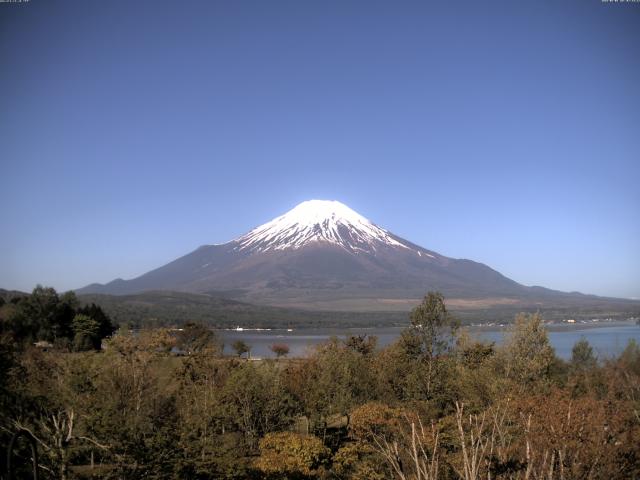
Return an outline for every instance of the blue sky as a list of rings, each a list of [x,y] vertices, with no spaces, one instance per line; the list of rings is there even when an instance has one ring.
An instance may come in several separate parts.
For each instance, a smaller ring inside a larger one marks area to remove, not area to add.
[[[38,282],[63,290],[141,274],[207,243],[223,243],[311,198],[339,200],[396,234],[443,254],[481,261],[523,284],[614,296],[640,297],[640,3],[602,3],[598,0],[457,2],[300,1],[184,2],[117,1],[99,2],[32,0],[22,4],[0,3],[0,287],[30,290]]]

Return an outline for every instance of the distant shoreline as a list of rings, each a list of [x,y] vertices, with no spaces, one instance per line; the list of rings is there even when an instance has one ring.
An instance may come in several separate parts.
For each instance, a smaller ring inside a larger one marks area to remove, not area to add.
[[[576,321],[576,323],[559,322],[545,323],[544,326],[549,332],[558,332],[582,330],[612,327],[623,327],[636,326],[640,327],[635,319],[629,319],[627,320],[613,320],[609,321],[605,320],[595,322],[591,321]],[[506,331],[512,324],[501,324],[497,325],[466,325],[461,327],[472,331],[497,332],[502,331]]]
[[[409,322],[405,324],[361,326],[346,325],[342,327],[338,326],[320,326],[316,325],[287,328],[276,327],[272,328],[259,328],[238,326],[241,328],[221,328],[213,327],[214,330],[224,334],[242,333],[247,334],[261,334],[268,335],[278,333],[293,335],[322,331],[342,335],[351,332],[355,334],[359,332],[365,333],[370,330],[380,331],[385,330],[402,330],[411,326]],[[551,332],[577,331],[611,327],[624,327],[639,326],[635,319],[618,320],[591,322],[583,322],[576,321],[576,323],[556,322],[545,323],[544,327]],[[461,325],[460,328],[471,332],[498,332],[507,331],[514,323],[492,324]]]

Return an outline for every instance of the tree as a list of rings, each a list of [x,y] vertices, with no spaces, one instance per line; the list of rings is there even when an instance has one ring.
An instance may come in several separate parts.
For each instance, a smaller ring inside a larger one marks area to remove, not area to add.
[[[13,431],[21,428],[29,431],[36,440],[39,446],[43,468],[55,472],[54,477],[64,479],[69,477],[69,466],[74,458],[95,447],[104,453],[108,448],[107,443],[92,431],[90,424],[91,411],[99,398],[110,397],[97,389],[95,383],[99,376],[94,355],[62,355],[54,353],[44,353],[36,349],[31,349],[24,352],[21,358],[20,380],[23,394],[22,400],[27,407],[11,418],[10,423]]]
[[[117,330],[118,326],[114,324],[109,316],[105,313],[101,307],[93,303],[90,304],[78,309],[77,312],[89,316],[98,322],[99,328],[98,335],[101,340],[110,337]]]
[[[468,330],[464,330],[459,335],[456,342],[456,352],[459,358],[460,363],[470,370],[475,370],[479,368],[489,360],[495,353],[495,342],[485,343],[470,336]]]
[[[377,336],[365,335],[353,335],[348,337],[345,341],[346,347],[364,355],[369,355],[374,352],[377,344]]]
[[[281,478],[286,475],[292,475],[316,476],[320,467],[330,455],[330,450],[324,446],[320,439],[311,435],[306,435],[290,432],[268,433],[259,443],[260,455],[256,462],[256,467],[264,473],[277,475]]]
[[[101,339],[111,335],[116,329],[109,318],[100,307],[94,304],[79,309],[79,302],[74,292],[70,291],[60,295],[52,288],[38,285],[29,296],[13,297],[9,305],[4,307],[1,316],[3,321],[2,330],[10,333],[16,342],[33,342],[37,340],[45,340],[53,343],[57,346],[68,346],[71,341],[76,342],[76,349],[99,348]],[[81,314],[91,318],[97,322],[98,332],[87,340],[87,336],[77,338],[74,329],[74,319],[77,314]]]
[[[635,339],[630,339],[625,348],[618,358],[609,360],[606,364],[606,369],[604,373],[607,379],[608,387],[611,396],[626,399],[634,405],[634,413],[638,425],[640,426],[640,346]]]
[[[444,354],[450,351],[454,343],[455,336],[458,326],[457,320],[448,313],[443,296],[440,292],[428,292],[421,304],[414,308],[410,313],[411,327],[403,332],[400,340],[408,356],[419,360],[427,366],[424,375],[425,388],[427,396],[431,395],[434,379],[437,375],[438,364],[437,359]]]
[[[236,340],[231,345],[233,349],[236,353],[238,357],[242,357],[241,356],[246,353],[250,356],[250,346],[245,342],[241,340]]]
[[[375,402],[371,402],[363,405],[354,410],[351,415],[352,420],[349,427],[350,435],[358,441],[366,443],[387,463],[389,473],[385,478],[396,478],[400,480],[416,479],[433,480],[438,479],[439,461],[439,431],[433,423],[430,429],[423,424],[417,414]]]
[[[597,360],[593,352],[593,349],[585,338],[582,338],[574,344],[572,351],[571,366],[574,371],[587,371],[593,369],[597,364]]]
[[[567,369],[571,374],[569,381],[575,396],[583,394],[592,389],[602,387],[602,380],[601,373],[597,367],[597,360],[589,343],[585,338],[582,338],[575,343],[572,349],[572,356],[570,361],[567,366]]]
[[[73,342],[75,351],[83,351],[93,349],[99,349],[100,345],[100,339],[99,335],[100,325],[95,319],[83,314],[77,314],[73,319],[73,326],[74,338]]]
[[[555,357],[555,352],[549,341],[546,329],[544,327],[542,318],[539,313],[533,314],[526,314],[522,313],[517,315],[514,324],[505,340],[503,351],[506,357],[504,364],[506,376],[522,385],[530,384],[543,380],[547,380]]]
[[[281,343],[277,344],[274,344],[270,346],[270,350],[275,354],[276,354],[277,358],[288,355],[290,350],[288,345]]]
[[[463,330],[456,338],[455,360],[447,387],[452,396],[451,401],[457,401],[464,400],[466,406],[471,410],[487,407],[495,400],[496,396],[500,396],[503,392],[500,378],[495,375],[496,360],[495,362],[496,350],[494,343],[486,343],[469,334],[468,330]],[[445,408],[449,408],[448,404]]]
[[[48,456],[57,468],[57,478],[64,480],[69,479],[69,466],[72,449],[79,443],[90,444],[106,451],[108,446],[104,445],[92,438],[78,434],[76,426],[77,419],[73,409],[64,409],[41,417],[37,426],[40,432],[18,421],[14,422],[14,427],[29,432],[46,456]]]
[[[30,296],[20,299],[16,313],[12,320],[14,331],[21,340],[33,341],[38,340],[54,341],[60,336],[72,337],[70,326],[74,312],[68,312],[66,308],[59,309],[60,300],[55,289],[38,285],[33,290]]]
[[[636,375],[640,376],[640,346],[635,339],[631,338],[628,343],[624,350],[621,354],[619,358],[619,362],[628,370]]]
[[[288,379],[290,390],[296,395],[303,407],[312,429],[324,439],[326,434],[328,421],[336,416],[345,417],[348,423],[349,412],[356,406],[376,396],[377,384],[371,368],[371,358],[346,347],[338,338],[334,337],[325,343],[318,346],[314,355],[292,365]]]
[[[99,438],[104,439],[114,446],[113,453],[122,472],[118,478],[137,479],[154,479],[167,478],[167,473],[173,469],[178,452],[176,445],[179,432],[174,390],[167,383],[170,377],[167,373],[174,365],[168,361],[170,351],[175,341],[171,333],[163,329],[132,332],[121,330],[106,342],[104,355],[94,355],[103,368],[96,379],[98,395],[94,405],[93,429],[100,433]]]
[[[52,328],[54,335],[54,340],[58,338],[71,338],[73,334],[73,318],[78,312],[79,302],[74,291],[70,291],[64,293],[59,296],[59,300],[56,306]]]
[[[447,351],[450,347],[458,327],[458,323],[448,312],[445,304],[444,297],[440,292],[428,292],[421,304],[416,307],[411,311],[410,318],[412,326],[412,330],[421,341],[421,354],[427,359],[431,359]]]
[[[213,330],[200,323],[189,322],[185,324],[183,328],[178,334],[176,340],[176,346],[182,349],[188,354],[194,354],[206,352],[219,355],[222,351],[222,346]]]
[[[235,472],[239,470],[246,452],[239,433],[233,431],[234,419],[233,410],[226,402],[224,386],[230,373],[239,364],[234,360],[221,359],[211,355],[201,355],[197,354],[183,358],[174,374],[179,418],[178,427],[182,452],[176,478],[227,478],[226,472]]]
[[[564,478],[568,479],[605,478],[610,479],[637,478],[640,469],[637,438],[640,434],[640,423],[632,419],[633,413],[628,401],[612,398],[598,398],[587,395],[576,401],[569,392],[552,388],[547,394],[519,395],[514,397],[505,423],[516,428],[519,434],[512,438],[510,465],[521,464],[523,476],[514,475],[509,478]]]
[[[266,433],[285,429],[291,424],[298,410],[293,398],[285,387],[282,377],[284,371],[273,362],[243,362],[238,364],[229,375],[223,389],[223,394],[227,407],[230,423],[235,424],[243,434],[247,444],[251,449],[256,446],[258,438]]]
[[[366,442],[357,441],[347,443],[339,448],[332,458],[332,472],[338,479],[361,480],[386,480],[393,477],[393,471],[386,465],[384,457],[374,448]]]

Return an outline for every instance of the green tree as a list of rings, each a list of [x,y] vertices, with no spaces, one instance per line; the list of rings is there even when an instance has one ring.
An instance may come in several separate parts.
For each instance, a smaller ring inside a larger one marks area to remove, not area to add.
[[[291,370],[288,380],[290,384],[290,389],[297,397],[302,405],[314,431],[324,438],[326,433],[328,421],[336,416],[343,416],[348,419],[349,412],[356,406],[378,395],[376,380],[371,367],[372,362],[370,357],[348,347],[335,336],[327,342],[318,346],[316,352],[310,357],[299,363]]]
[[[539,313],[531,314],[520,313],[516,316],[515,323],[510,329],[503,348],[504,358],[504,367],[506,376],[520,384],[524,385],[547,380],[555,357],[555,352],[549,341],[547,331],[544,327],[543,320]]]
[[[494,342],[486,343],[471,335],[467,330],[463,330],[456,338],[455,363],[448,387],[455,394],[455,400],[464,399],[465,404],[473,410],[485,407],[491,404],[502,391],[499,379],[495,374],[495,362],[496,348]]]
[[[77,314],[73,319],[73,326],[74,338],[73,342],[75,351],[81,351],[99,348],[100,337],[99,336],[99,324],[95,319],[83,314]]]
[[[78,313],[87,315],[97,321],[99,325],[98,335],[101,340],[108,337],[112,336],[118,327],[114,324],[109,316],[104,312],[102,308],[94,303],[89,304],[91,305],[86,305],[77,310]]]
[[[27,407],[11,421],[13,429],[23,428],[29,431],[37,440],[42,457],[42,464],[55,473],[52,478],[64,479],[73,477],[69,470],[75,459],[81,458],[92,449],[104,452],[108,447],[95,434],[91,427],[92,411],[99,399],[109,397],[97,388],[95,382],[99,375],[95,360],[96,356],[89,354],[75,355],[71,356],[54,352],[45,353],[36,349],[31,349],[24,352],[21,359],[22,388]]]
[[[253,362],[243,362],[238,364],[230,374],[223,388],[223,394],[228,408],[229,420],[243,433],[246,443],[250,448],[254,448],[259,437],[266,433],[284,429],[291,424],[298,409],[293,397],[285,387],[285,383],[282,378],[282,371],[275,362],[267,361],[263,363]]]
[[[237,340],[232,343],[232,348],[236,353],[238,357],[240,357],[244,354],[246,353],[250,355],[250,346],[245,342],[241,340]]]
[[[73,319],[77,312],[79,306],[79,302],[74,291],[69,291],[59,295],[59,301],[56,307],[54,322],[54,330],[56,337],[63,337],[70,338],[72,334],[72,325]]]
[[[231,408],[228,404],[224,386],[232,370],[236,367],[238,362],[209,355],[193,355],[182,358],[181,367],[176,370],[172,383],[176,385],[176,392],[178,404],[180,444],[182,451],[178,478],[230,478],[232,474],[240,472],[247,452],[242,441],[242,436],[232,428],[237,420],[235,406]]]
[[[438,368],[443,364],[438,362],[439,357],[451,351],[454,344],[456,333],[459,325],[457,321],[448,311],[445,304],[444,296],[438,292],[428,292],[421,303],[410,312],[411,327],[402,333],[400,342],[408,356],[419,360],[425,365],[424,380],[426,395],[431,396],[434,379],[439,375]]]
[[[58,318],[59,311],[58,307],[59,303],[59,298],[55,289],[39,285],[34,288],[31,295],[20,300],[18,304],[18,308],[13,319],[13,329],[17,334],[20,339],[24,339],[29,342],[39,340],[53,341],[59,336],[65,336],[70,337],[70,323],[73,317],[69,318]]]
[[[574,397],[575,396],[581,395],[602,385],[600,372],[597,367],[597,360],[589,343],[585,338],[582,338],[575,343],[572,349],[572,355],[571,359],[567,365],[567,369],[570,374],[569,383],[572,387]]]
[[[11,334],[17,343],[29,343],[38,340],[45,340],[53,343],[57,346],[67,346],[72,340],[76,341],[73,322],[76,314],[83,314],[96,320],[98,324],[98,332],[95,338],[78,338],[78,345],[82,344],[84,349],[90,342],[96,349],[99,345],[99,340],[112,334],[115,328],[108,317],[101,308],[95,305],[79,308],[79,302],[74,292],[67,292],[60,295],[52,288],[38,285],[29,296],[14,297],[11,303],[2,309],[2,330]]]
[[[448,312],[443,295],[438,292],[428,292],[421,303],[411,311],[410,316],[411,326],[410,330],[411,336],[418,340],[414,345],[420,355],[428,361],[450,350],[458,327],[458,323],[454,317]]]
[[[582,338],[575,343],[572,349],[571,366],[574,371],[587,371],[596,367],[597,363],[597,359],[593,353],[593,349],[589,343],[585,338]]]
[[[96,379],[98,394],[94,402],[94,414],[91,418],[93,431],[99,432],[99,437],[112,446],[113,462],[118,464],[119,471],[118,478],[135,479],[157,479],[174,478],[171,474],[176,463],[176,457],[180,452],[176,447],[179,435],[179,419],[176,403],[173,369],[175,364],[169,355],[175,339],[164,329],[136,331],[136,333],[120,331],[106,342],[104,355],[93,355],[101,361],[102,369]]]

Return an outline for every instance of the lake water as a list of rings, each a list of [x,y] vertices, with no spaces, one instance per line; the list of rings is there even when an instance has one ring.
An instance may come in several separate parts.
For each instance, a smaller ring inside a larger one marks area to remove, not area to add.
[[[251,346],[251,356],[257,358],[271,358],[275,356],[269,347],[274,344],[281,343],[288,345],[290,349],[289,357],[302,357],[311,352],[314,346],[326,341],[333,335],[343,339],[349,335],[373,335],[378,337],[378,346],[384,347],[396,340],[404,327],[375,327],[377,328],[329,329],[303,329],[290,331],[277,329],[260,331],[246,330],[242,331],[228,330],[220,332],[225,344],[225,353],[233,354],[231,343],[239,339],[244,341]],[[587,339],[600,359],[618,355],[632,338],[640,343],[640,325],[626,323],[607,326],[589,327],[573,326],[561,331],[554,330],[553,326],[549,332],[550,341],[559,357],[566,359],[570,358],[573,345],[582,338]],[[474,329],[469,333],[479,338],[499,344],[503,341],[504,331]]]

